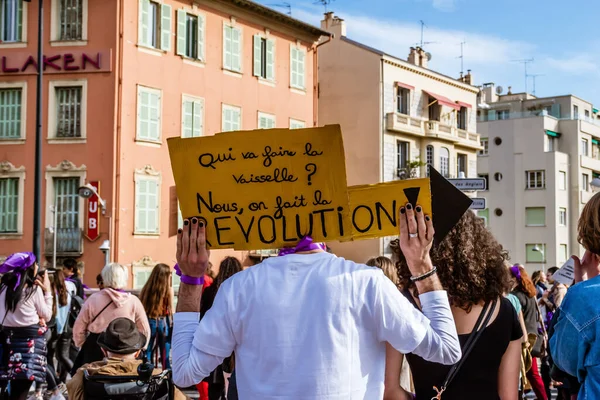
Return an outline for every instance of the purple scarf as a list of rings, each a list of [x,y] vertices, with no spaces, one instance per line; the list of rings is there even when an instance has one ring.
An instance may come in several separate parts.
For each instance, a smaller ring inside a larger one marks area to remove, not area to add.
[[[312,238],[309,236],[305,236],[295,247],[289,248],[283,248],[279,250],[279,256],[284,256],[290,254],[294,254],[300,252],[305,252],[315,250],[325,250],[326,248],[324,243],[314,243]]]
[[[0,274],[15,273],[17,277],[17,281],[15,285],[14,290],[20,285],[22,273],[30,267],[36,262],[36,258],[34,254],[30,252],[20,252],[10,255],[0,266]]]
[[[513,265],[515,266],[510,267],[511,274],[520,282],[522,279],[520,269],[518,265]]]

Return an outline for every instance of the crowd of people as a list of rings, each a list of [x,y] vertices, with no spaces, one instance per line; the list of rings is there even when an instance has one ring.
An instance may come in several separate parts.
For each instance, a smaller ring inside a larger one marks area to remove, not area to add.
[[[400,237],[392,243],[394,259],[376,256],[363,265],[339,258],[309,237],[257,265],[245,269],[237,258],[225,257],[215,273],[205,243],[205,226],[199,219],[186,220],[178,235],[176,272],[182,277],[176,302],[173,287],[171,266],[157,263],[138,297],[127,291],[129,268],[117,263],[106,265],[96,280],[99,291],[87,297],[75,260],[66,260],[60,269],[42,269],[32,253],[11,254],[0,266],[0,388],[6,399],[106,398],[94,377],[137,376],[161,376],[182,388],[193,387],[201,400],[250,399],[376,399],[393,400],[416,399],[551,399],[552,388],[558,391],[558,400],[600,398],[600,344],[595,341],[600,325],[600,307],[592,300],[600,287],[594,278],[600,273],[600,193],[588,202],[579,220],[579,241],[587,251],[582,258],[574,257],[575,275],[572,286],[553,280],[558,268],[528,274],[523,265],[508,263],[508,254],[474,213],[468,211],[441,242],[433,247],[433,220],[418,206],[407,204],[399,210]],[[177,389],[167,397],[183,397]]]

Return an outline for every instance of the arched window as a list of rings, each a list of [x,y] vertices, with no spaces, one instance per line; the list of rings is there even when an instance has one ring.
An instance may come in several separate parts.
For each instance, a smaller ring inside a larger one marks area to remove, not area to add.
[[[426,148],[426,156],[427,172],[427,176],[429,176],[429,166],[433,167],[434,163],[434,148],[432,145],[428,145]]]
[[[445,178],[449,177],[449,151],[447,148],[443,147],[441,148],[440,149],[440,172]]]

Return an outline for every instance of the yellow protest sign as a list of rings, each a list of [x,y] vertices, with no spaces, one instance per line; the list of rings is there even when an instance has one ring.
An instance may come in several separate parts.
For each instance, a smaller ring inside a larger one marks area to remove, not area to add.
[[[350,214],[352,229],[352,239],[356,240],[398,235],[399,230],[398,219],[398,209],[409,201],[413,206],[419,205],[423,208],[423,212],[428,215],[432,215],[430,180],[426,178],[395,181],[370,185],[352,186],[348,188],[350,207]]]
[[[350,240],[352,231],[350,223],[343,143],[339,125],[296,130],[280,129],[243,131],[189,139],[168,138],[170,157],[183,218],[200,217],[207,222],[207,239],[212,249],[231,248],[241,250],[279,248],[296,244],[303,235],[310,235],[317,241]]]

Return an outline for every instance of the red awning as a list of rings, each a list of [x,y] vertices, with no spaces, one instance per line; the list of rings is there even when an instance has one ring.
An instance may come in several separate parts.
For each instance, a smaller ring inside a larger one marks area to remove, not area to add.
[[[472,105],[471,104],[459,101],[455,102],[462,107],[471,108],[472,108]]]
[[[427,94],[437,100],[439,104],[447,106],[456,110],[460,110],[460,105],[454,102],[448,98],[443,96],[432,93],[433,92],[423,91]]]
[[[395,82],[396,84],[396,86],[402,87],[406,89],[413,90],[415,89],[415,87],[411,85],[406,84],[401,82]]]

